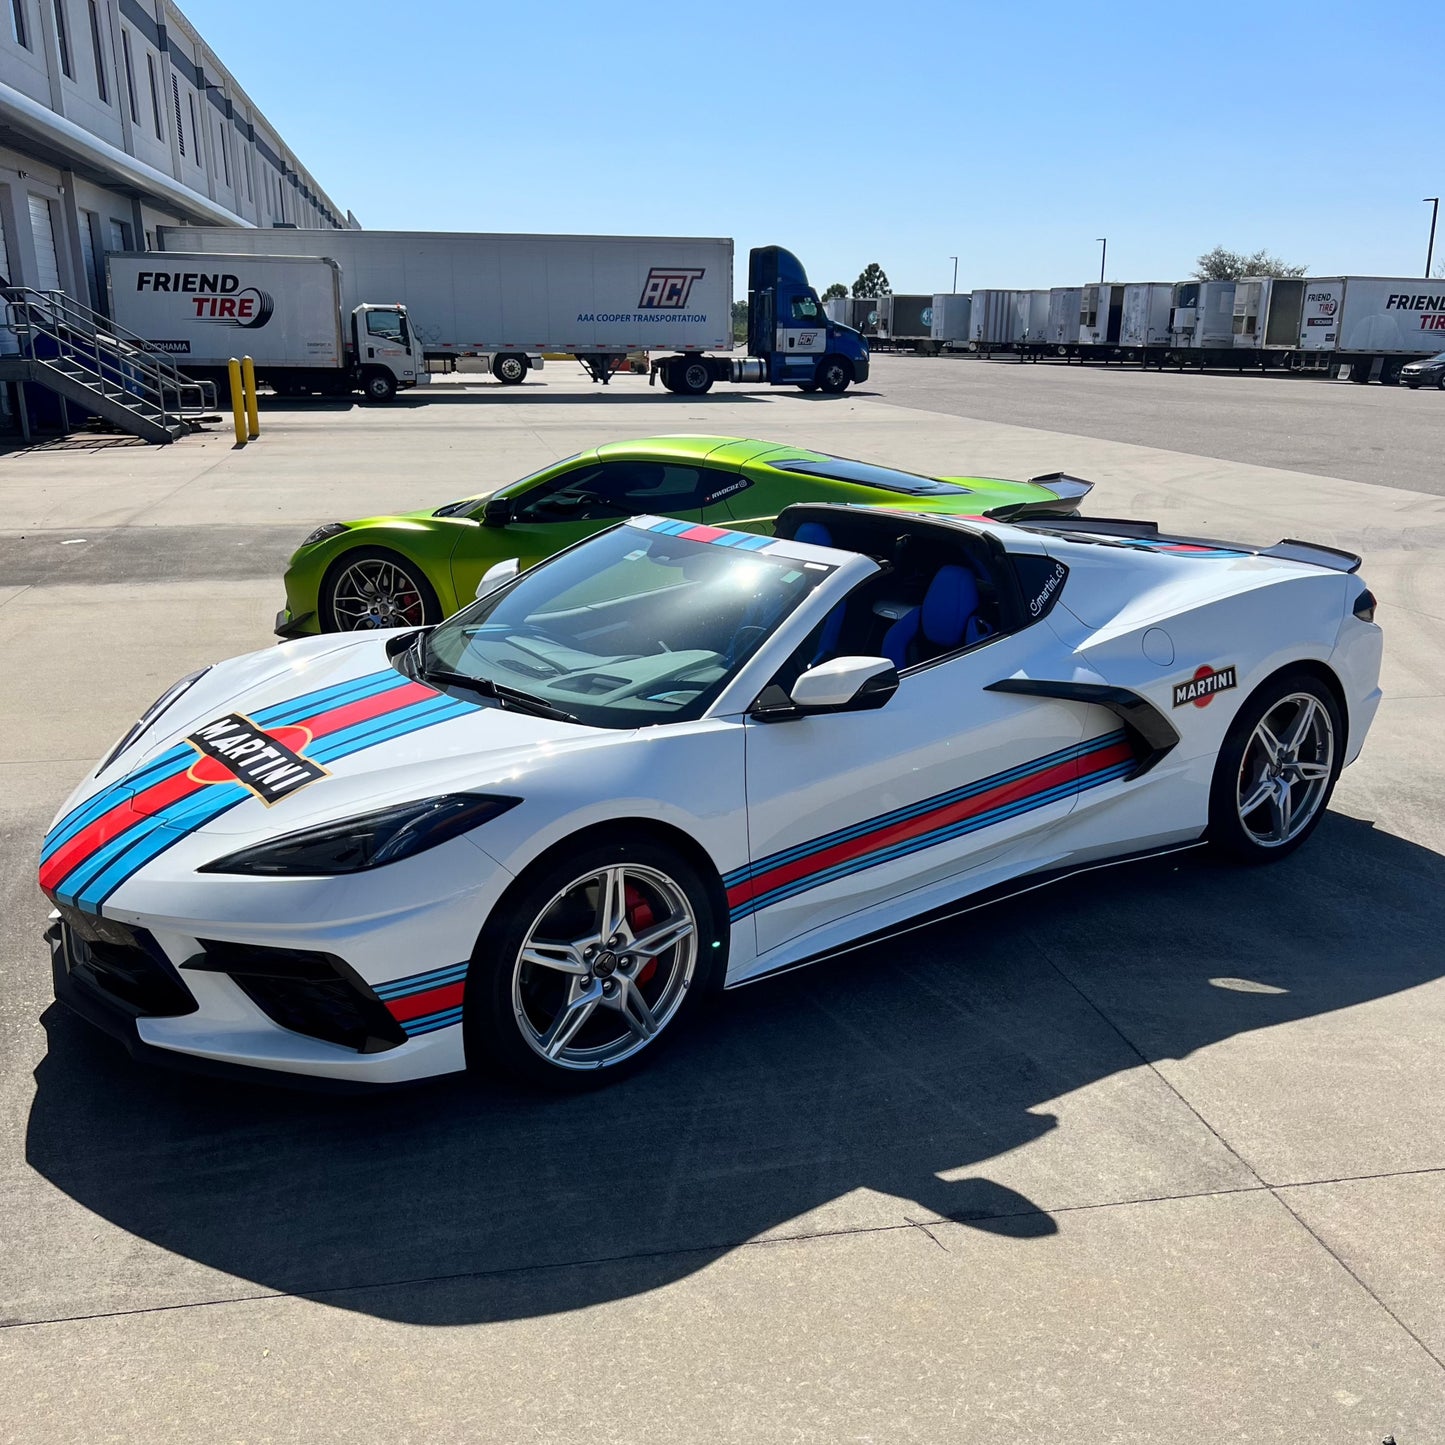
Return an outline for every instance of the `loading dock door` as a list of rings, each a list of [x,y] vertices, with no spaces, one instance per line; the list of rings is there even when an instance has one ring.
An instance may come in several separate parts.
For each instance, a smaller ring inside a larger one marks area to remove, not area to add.
[[[37,262],[36,290],[61,290],[61,284],[54,232],[52,205],[48,199],[33,194],[28,197]]]

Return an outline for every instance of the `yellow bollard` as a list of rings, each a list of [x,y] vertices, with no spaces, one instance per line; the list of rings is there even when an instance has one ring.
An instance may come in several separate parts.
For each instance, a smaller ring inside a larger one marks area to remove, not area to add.
[[[243,447],[247,440],[246,423],[241,366],[239,360],[233,357],[229,359],[228,368],[236,443],[237,447]]]
[[[250,440],[259,437],[259,424],[255,369],[253,360],[249,355],[243,357],[241,360]]]

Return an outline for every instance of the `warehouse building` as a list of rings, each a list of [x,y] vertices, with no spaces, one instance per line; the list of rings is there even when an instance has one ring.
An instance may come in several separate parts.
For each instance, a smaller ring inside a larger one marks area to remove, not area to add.
[[[0,264],[8,285],[62,291],[100,312],[106,310],[104,255],[112,251],[152,248],[157,226],[180,223],[267,227],[340,228],[357,224],[326,194],[175,5],[165,0],[0,0]]]

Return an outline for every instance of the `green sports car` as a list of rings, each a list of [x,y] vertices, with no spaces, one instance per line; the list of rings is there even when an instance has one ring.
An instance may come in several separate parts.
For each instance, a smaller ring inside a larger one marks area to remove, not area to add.
[[[903,507],[911,510],[1006,517],[1072,514],[1092,484],[1058,473],[1023,482],[967,477],[931,477],[778,443],[725,437],[680,435],[605,444],[559,461],[514,482],[426,511],[323,524],[302,542],[285,573],[286,607],[277,615],[276,632],[284,638],[329,631],[416,625],[439,621],[471,601],[487,569],[512,557],[529,566],[625,518],[646,513],[770,534],[776,515],[790,503],[808,501]]]

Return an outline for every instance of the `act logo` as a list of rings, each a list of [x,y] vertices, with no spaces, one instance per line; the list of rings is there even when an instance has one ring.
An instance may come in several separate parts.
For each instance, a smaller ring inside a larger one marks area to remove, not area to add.
[[[687,306],[693,284],[705,274],[705,268],[671,268],[653,267],[648,273],[637,308],[682,310]]]

